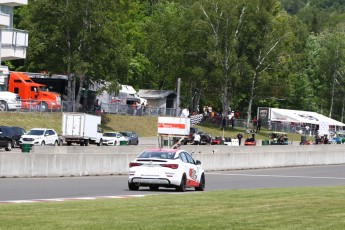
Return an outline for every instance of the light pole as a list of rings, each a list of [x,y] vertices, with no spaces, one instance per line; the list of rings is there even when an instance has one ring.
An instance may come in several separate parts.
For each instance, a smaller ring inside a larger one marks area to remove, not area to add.
[[[177,85],[177,93],[176,108],[176,117],[180,116],[179,115],[180,109],[180,90],[181,80],[182,79],[178,78]]]

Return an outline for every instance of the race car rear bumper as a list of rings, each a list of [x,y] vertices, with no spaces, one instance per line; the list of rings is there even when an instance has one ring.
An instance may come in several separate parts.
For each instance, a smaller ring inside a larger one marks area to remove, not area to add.
[[[141,178],[135,177],[131,179],[131,183],[134,183],[144,185],[171,185],[171,183],[169,179],[163,178]]]

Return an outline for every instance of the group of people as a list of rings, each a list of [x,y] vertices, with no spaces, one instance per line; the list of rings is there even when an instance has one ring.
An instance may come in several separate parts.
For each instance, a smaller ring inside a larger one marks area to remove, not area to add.
[[[145,105],[144,101],[141,105],[139,102],[132,102],[131,107],[132,111],[132,115],[137,115],[141,116],[142,115],[146,112],[146,108],[149,106],[147,102]]]
[[[288,142],[288,138],[287,134],[273,133],[269,136],[272,138],[275,143],[280,144],[284,144]]]
[[[236,112],[232,111],[227,115],[223,115],[222,117],[221,124],[221,130],[225,130],[228,124],[230,126],[228,127],[234,128],[235,124],[235,118],[237,119],[239,117],[239,113],[237,110]]]

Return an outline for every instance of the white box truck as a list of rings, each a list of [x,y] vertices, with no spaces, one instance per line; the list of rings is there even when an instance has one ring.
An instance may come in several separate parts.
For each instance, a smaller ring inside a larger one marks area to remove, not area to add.
[[[83,113],[63,113],[62,118],[62,137],[63,141],[70,145],[74,143],[80,144],[80,146],[87,146],[91,143],[96,144],[99,146],[102,145],[102,134],[99,130],[99,126],[101,123],[101,118],[102,117]]]

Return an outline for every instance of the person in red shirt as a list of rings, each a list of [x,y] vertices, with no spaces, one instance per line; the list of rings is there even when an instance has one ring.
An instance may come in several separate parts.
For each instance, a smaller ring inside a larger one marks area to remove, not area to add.
[[[257,127],[257,121],[256,117],[253,117],[252,122],[254,129],[258,128]]]

